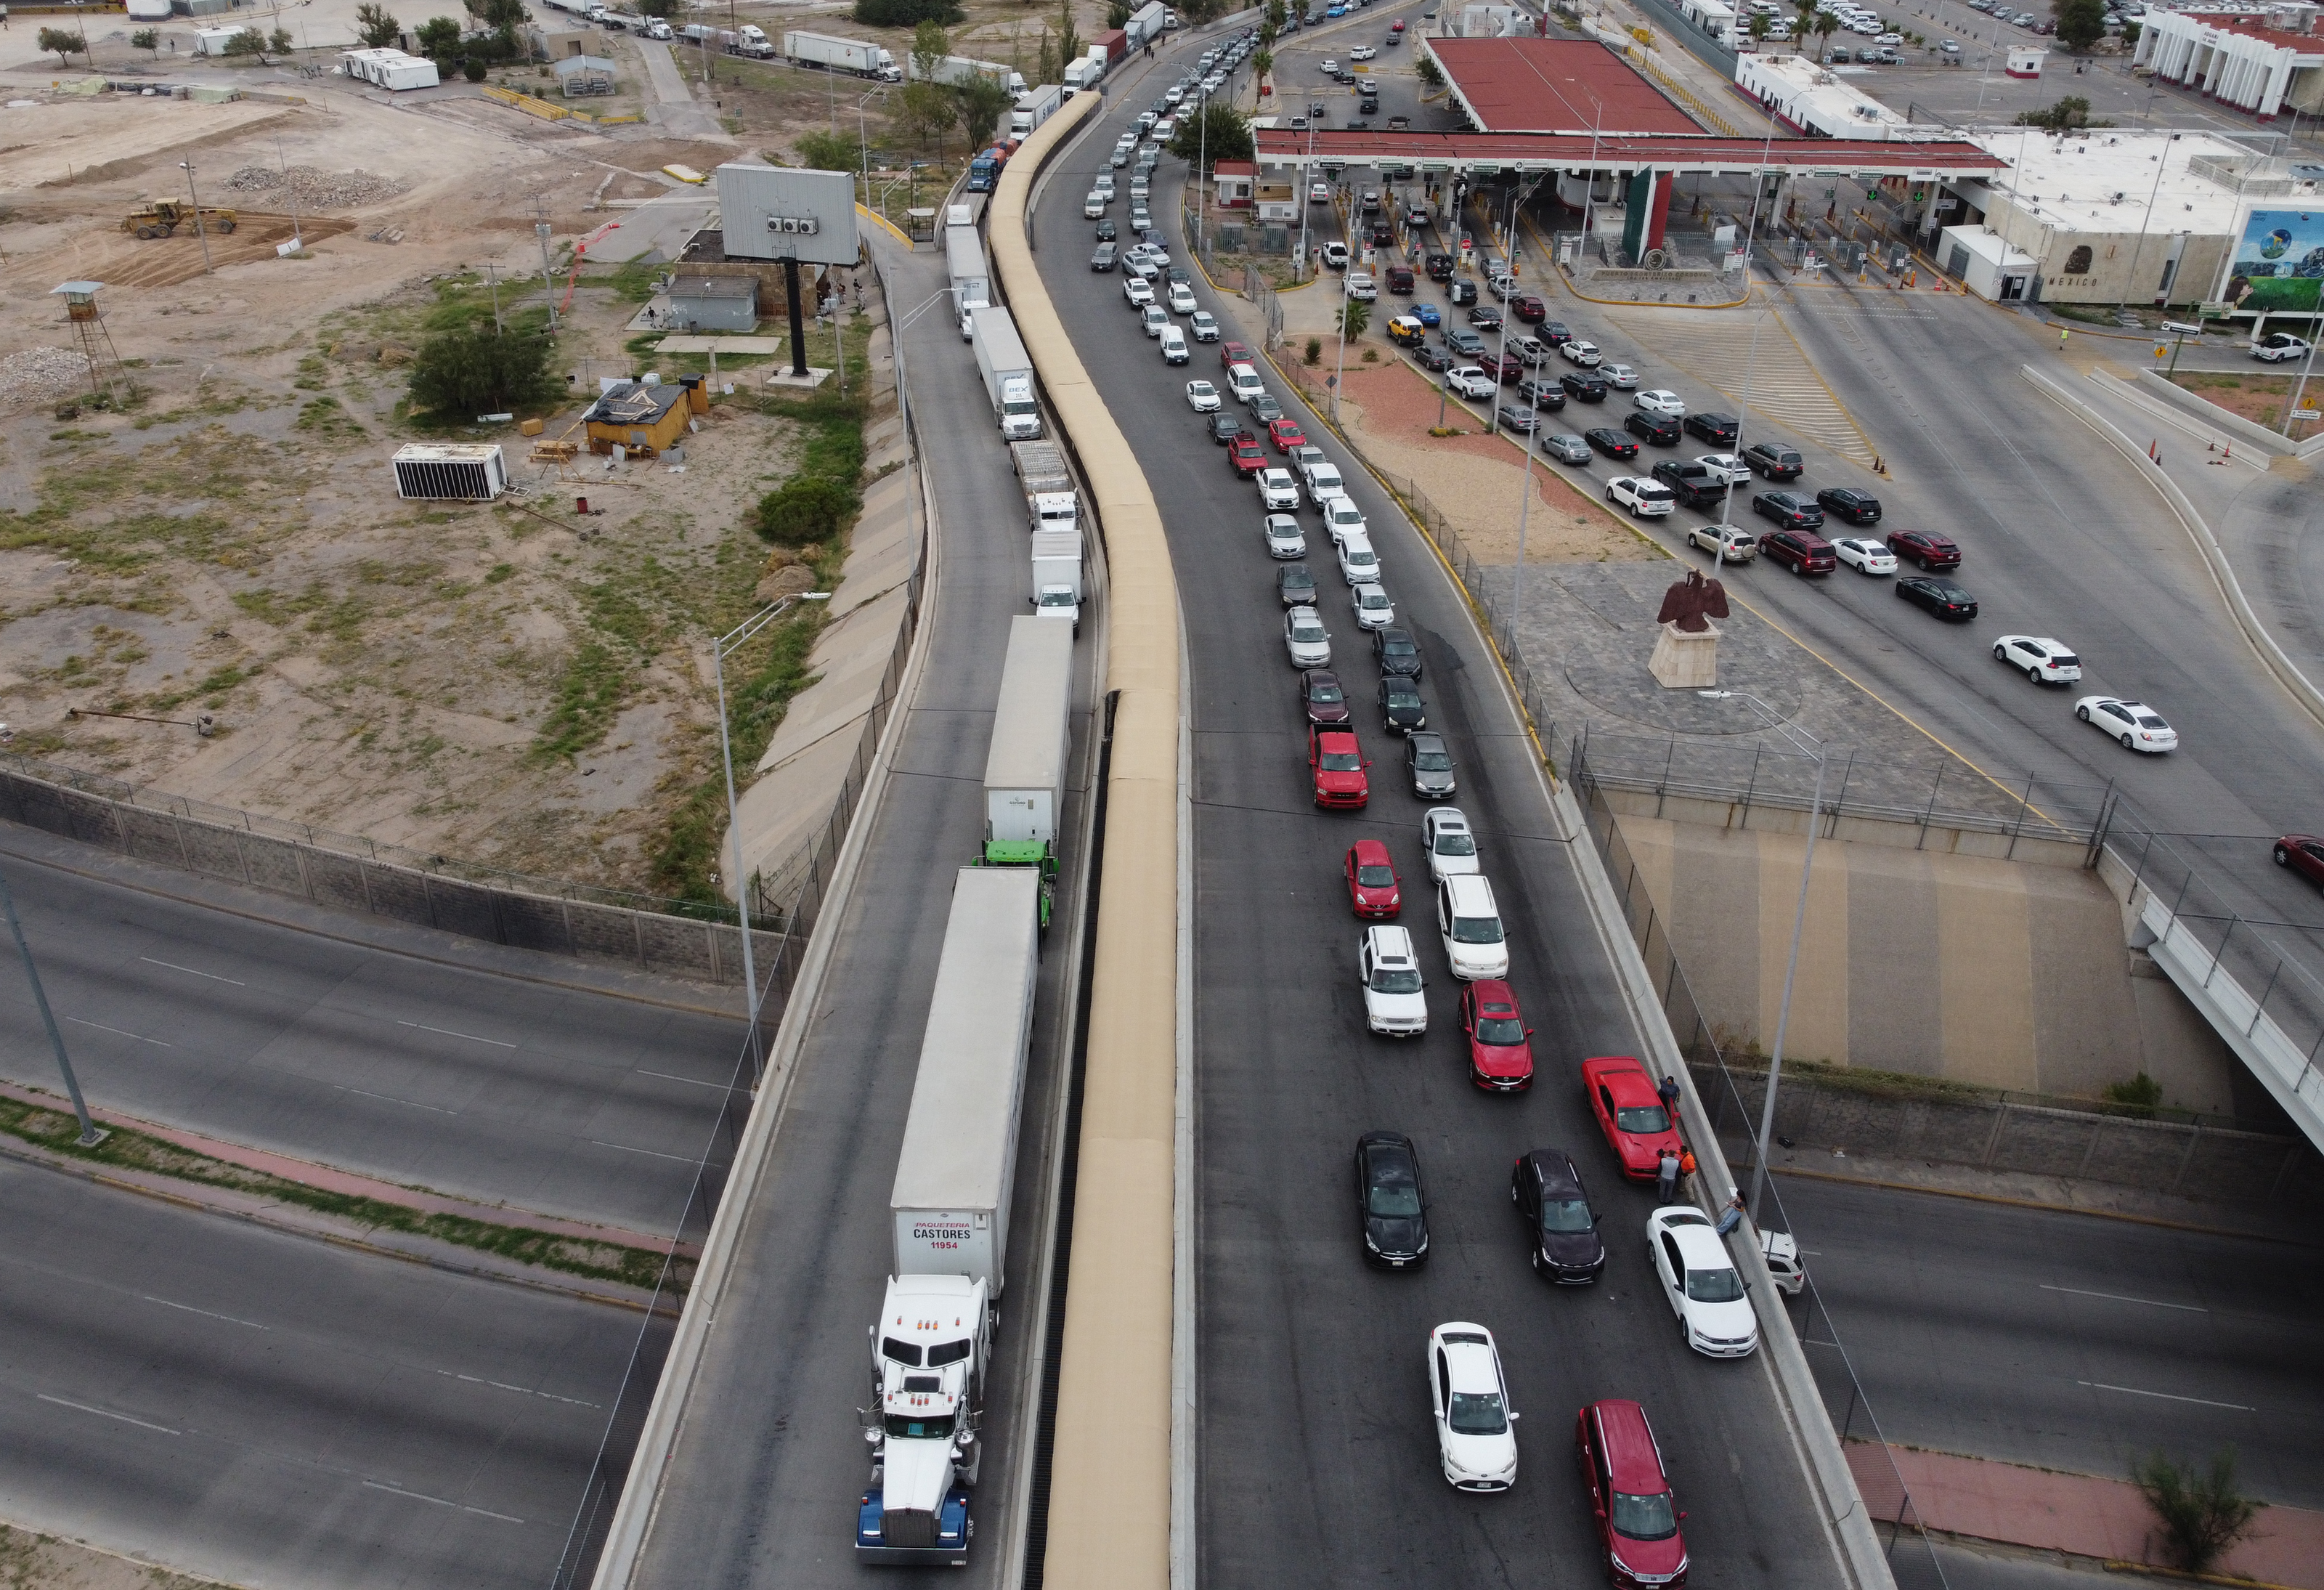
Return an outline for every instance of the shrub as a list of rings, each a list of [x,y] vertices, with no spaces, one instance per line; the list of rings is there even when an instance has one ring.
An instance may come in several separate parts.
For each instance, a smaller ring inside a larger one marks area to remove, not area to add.
[[[411,365],[410,393],[414,408],[447,419],[471,417],[477,413],[510,411],[543,401],[561,392],[563,384],[550,378],[547,365],[553,347],[543,335],[524,333],[497,334],[489,324],[456,327],[430,336],[422,345]]]
[[[2163,1090],[2159,1083],[2141,1069],[2132,1079],[2105,1085],[2101,1095],[2111,1104],[2121,1106],[2121,1113],[2150,1119],[2162,1101]]]
[[[757,529],[761,537],[776,544],[794,546],[831,540],[844,529],[861,505],[860,490],[853,484],[832,476],[802,472],[762,497],[757,506]]]
[[[2234,1447],[2228,1447],[2215,1454],[2208,1474],[2196,1474],[2191,1465],[2181,1467],[2159,1450],[2133,1465],[2132,1477],[2163,1523],[2166,1548],[2181,1570],[2197,1574],[2207,1572],[2231,1546],[2250,1534],[2258,1505],[2240,1496],[2236,1488]]]
[[[480,83],[485,80],[489,71],[489,62],[481,57],[472,56],[464,61],[462,69],[468,81]]]
[[[1320,362],[1323,350],[1323,342],[1319,337],[1310,336],[1305,344],[1304,353],[1304,362],[1310,366],[1317,365]]]
[[[854,0],[853,20],[867,26],[908,28],[928,20],[949,25],[964,20],[965,14],[956,0]]]

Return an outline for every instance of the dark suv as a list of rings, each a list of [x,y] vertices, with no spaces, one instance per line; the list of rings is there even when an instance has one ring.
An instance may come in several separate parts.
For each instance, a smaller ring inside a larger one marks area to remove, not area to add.
[[[1528,1229],[1527,1245],[1535,1272],[1563,1284],[1589,1284],[1597,1280],[1604,1267],[1606,1253],[1597,1228],[1597,1216],[1571,1158],[1558,1149],[1536,1149],[1518,1160],[1513,1169],[1511,1192],[1517,1213]]]
[[[1648,443],[1658,446],[1676,446],[1682,439],[1683,434],[1680,421],[1671,417],[1642,411],[1634,411],[1626,416],[1624,422],[1625,428]]]
[[[1795,576],[1832,573],[1838,563],[1831,543],[1810,530],[1784,529],[1772,532],[1760,539],[1760,552],[1772,561],[1788,567]]]
[[[1566,404],[1567,399],[1563,390],[1554,379],[1545,377],[1530,377],[1518,383],[1517,392],[1520,398],[1532,403],[1536,410],[1562,411]]]
[[[1962,559],[1960,550],[1950,538],[1932,532],[1915,531],[1890,532],[1886,539],[1890,549],[1898,558],[1914,561],[1925,571],[1942,571],[1959,568]]]
[[[1786,529],[1819,530],[1825,521],[1822,510],[1802,494],[1775,491],[1758,493],[1752,500],[1753,512],[1773,521]]]
[[[1559,384],[1569,397],[1584,403],[1597,403],[1606,401],[1609,386],[1604,377],[1591,371],[1565,373],[1559,379]]]
[[[1849,488],[1837,487],[1819,491],[1816,500],[1830,513],[1853,525],[1864,526],[1877,523],[1883,515],[1879,500],[1870,495]]]
[[[1739,422],[1736,417],[1719,413],[1695,411],[1686,415],[1683,423],[1685,432],[1720,447],[1730,447],[1738,438]]]
[[[1386,272],[1386,291],[1391,294],[1407,296],[1412,295],[1416,290],[1415,273],[1407,266],[1389,266]]]
[[[1554,319],[1543,319],[1533,335],[1552,348],[1559,347],[1565,342],[1572,339],[1572,334],[1563,322]]]
[[[1530,293],[1519,293],[1509,299],[1508,305],[1511,314],[1520,321],[1535,324],[1543,322],[1546,316],[1545,304],[1540,297]]]
[[[1784,481],[1798,478],[1803,471],[1803,459],[1796,449],[1777,443],[1759,442],[1746,449],[1741,456],[1744,464],[1770,481]]]
[[[1446,282],[1451,280],[1456,268],[1456,260],[1452,254],[1446,253],[1431,253],[1426,255],[1424,263],[1425,273],[1432,281]]]

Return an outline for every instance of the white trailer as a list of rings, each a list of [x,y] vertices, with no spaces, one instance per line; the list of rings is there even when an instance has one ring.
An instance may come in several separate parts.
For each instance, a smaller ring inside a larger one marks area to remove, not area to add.
[[[1018,866],[968,866],[958,871],[891,1198],[896,1275],[962,1275],[999,1295],[1004,1283],[1007,1226],[1017,1154],[1038,969],[1039,872]],[[1032,624],[1047,632],[1070,652],[1071,640],[1054,626]]]
[[[1011,440],[1040,437],[1042,427],[1030,361],[1007,309],[996,306],[971,311],[972,335],[976,359],[1003,437]]]
[[[936,61],[932,70],[926,74],[928,79],[945,85],[957,87],[978,76],[987,77],[998,82],[1013,97],[1025,94],[1028,85],[1020,73],[999,63],[961,57],[942,57]],[[906,75],[916,81],[923,76],[918,58],[907,56]]]
[[[945,228],[945,243],[950,286],[954,297],[954,309],[973,335],[973,323],[968,318],[973,310],[991,307],[990,271],[975,226],[954,225]]]
[[[1037,528],[1030,539],[1030,597],[1037,619],[1066,621],[1072,634],[1077,636],[1083,590],[1084,542],[1079,529]],[[988,828],[992,824],[990,805],[993,794],[988,771]]]
[[[782,35],[780,54],[794,65],[849,73],[859,77],[893,81],[901,79],[891,53],[875,43],[801,31],[788,31]]]
[[[1130,18],[1124,28],[1128,48],[1133,51],[1156,40],[1168,24],[1169,9],[1157,2],[1138,8]]]
[[[1063,105],[1064,90],[1060,85],[1047,85],[1019,96],[1011,115],[1010,137],[1013,141],[1021,141],[1028,137],[1049,118]]]

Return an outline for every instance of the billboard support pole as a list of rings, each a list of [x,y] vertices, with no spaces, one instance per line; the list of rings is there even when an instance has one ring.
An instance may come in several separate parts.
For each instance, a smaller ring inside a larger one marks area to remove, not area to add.
[[[788,303],[789,339],[792,357],[791,376],[804,378],[809,374],[807,359],[803,310],[801,301],[802,283],[798,259],[795,255],[787,257],[783,261]]]

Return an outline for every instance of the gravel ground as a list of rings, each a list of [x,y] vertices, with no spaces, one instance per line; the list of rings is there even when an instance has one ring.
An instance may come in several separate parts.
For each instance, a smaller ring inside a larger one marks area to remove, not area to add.
[[[235,191],[294,199],[302,208],[312,209],[351,208],[376,203],[403,194],[411,183],[358,169],[342,171],[329,171],[300,164],[284,171],[263,166],[241,166],[225,184]]]
[[[51,403],[88,386],[88,363],[78,350],[42,345],[0,357],[0,414]]]

